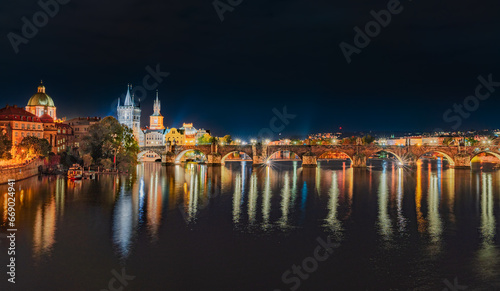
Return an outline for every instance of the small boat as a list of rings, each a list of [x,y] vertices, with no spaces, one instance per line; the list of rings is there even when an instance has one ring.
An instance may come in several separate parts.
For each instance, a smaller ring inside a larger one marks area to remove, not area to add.
[[[71,180],[81,180],[83,176],[83,171],[81,166],[77,164],[74,164],[68,171],[68,178]]]

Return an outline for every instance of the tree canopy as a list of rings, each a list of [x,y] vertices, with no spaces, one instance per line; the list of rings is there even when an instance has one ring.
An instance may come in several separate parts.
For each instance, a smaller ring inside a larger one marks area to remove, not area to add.
[[[84,136],[81,143],[81,149],[83,154],[89,154],[93,163],[97,163],[107,168],[110,168],[109,161],[114,161],[116,155],[116,164],[118,169],[122,170],[126,170],[137,164],[137,155],[139,151],[139,146],[135,138],[131,129],[126,126],[122,125],[113,117],[110,116],[103,119],[89,128],[89,134]]]
[[[5,134],[0,134],[0,159],[9,159],[11,158],[11,154],[10,152],[12,147],[12,143]]]
[[[36,155],[40,155],[46,157],[47,157],[51,151],[52,147],[48,141],[48,140],[42,138],[41,140],[40,138],[33,136],[29,136],[23,138],[18,147],[22,151],[24,151],[24,155],[31,154]]]

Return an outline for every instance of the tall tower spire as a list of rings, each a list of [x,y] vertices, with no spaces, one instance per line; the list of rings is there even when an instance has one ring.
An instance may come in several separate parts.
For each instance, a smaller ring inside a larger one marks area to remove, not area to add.
[[[150,129],[157,130],[163,129],[165,128],[163,124],[163,117],[160,112],[161,106],[158,96],[158,89],[156,92],[156,98],[153,106],[154,112],[150,117]]]
[[[161,108],[161,104],[158,97],[158,90],[156,90],[156,100],[154,102],[154,115],[161,115],[160,112]]]
[[[132,102],[130,91],[131,91],[131,86],[129,83],[127,86],[127,91],[124,103],[124,106],[129,106],[133,105]]]

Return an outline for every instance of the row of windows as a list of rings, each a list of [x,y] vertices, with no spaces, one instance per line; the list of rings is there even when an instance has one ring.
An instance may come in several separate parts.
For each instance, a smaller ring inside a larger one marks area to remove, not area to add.
[[[14,128],[17,129],[18,129],[20,125],[21,130],[22,129],[25,129],[26,126],[26,129],[41,129],[41,125],[39,123],[38,125],[29,123],[21,123],[19,126],[19,123],[15,122],[14,124]]]
[[[38,132],[38,133],[35,132],[31,133],[29,132],[25,134],[24,132],[21,132],[21,137],[34,136],[40,138],[42,137],[42,133]],[[15,133],[15,137],[19,137],[19,132],[16,131]]]

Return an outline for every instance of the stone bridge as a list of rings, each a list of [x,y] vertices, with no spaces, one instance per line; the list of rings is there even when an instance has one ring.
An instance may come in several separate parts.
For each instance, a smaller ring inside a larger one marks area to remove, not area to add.
[[[206,158],[209,165],[222,165],[229,154],[236,152],[247,154],[252,160],[254,165],[261,165],[267,163],[268,159],[275,153],[286,151],[294,153],[300,157],[303,167],[316,167],[318,158],[327,153],[338,154],[342,153],[346,155],[352,160],[351,167],[366,167],[366,163],[368,158],[373,155],[382,152],[392,153],[399,161],[401,165],[411,166],[415,166],[417,161],[425,154],[430,153],[438,153],[444,156],[448,160],[450,167],[461,168],[470,168],[471,160],[480,153],[487,153],[495,156],[500,159],[500,146],[496,145],[488,146],[419,146],[415,145],[409,146],[389,146],[367,145],[255,145],[227,145],[223,146],[215,144],[190,146],[174,145],[170,145],[159,147],[141,147],[141,153],[148,151],[154,152],[162,157],[162,162],[166,165],[179,164],[183,155],[190,151],[197,151],[203,154]]]

